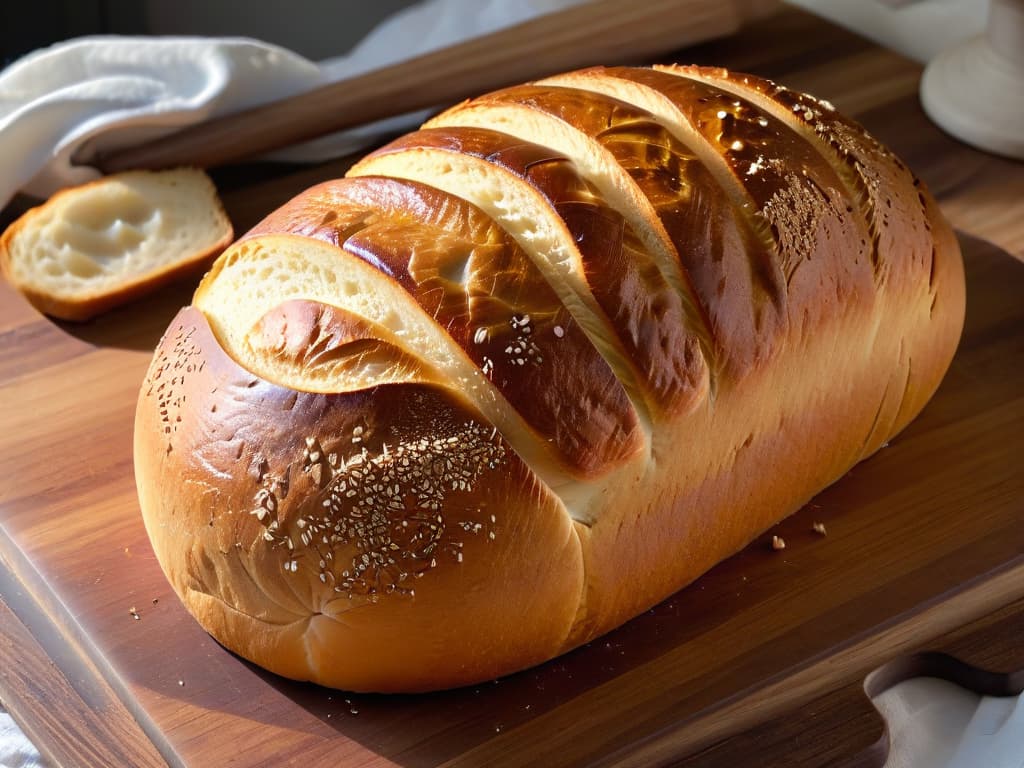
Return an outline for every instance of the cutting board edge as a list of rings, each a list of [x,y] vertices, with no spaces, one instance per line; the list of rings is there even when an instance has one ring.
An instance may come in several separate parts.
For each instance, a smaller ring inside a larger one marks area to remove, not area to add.
[[[595,768],[626,768],[668,765],[692,756],[717,743],[792,712],[802,705],[850,683],[859,681],[864,705],[876,712],[866,689],[867,681],[872,674],[904,657],[923,652],[932,641],[1024,598],[1024,559],[1023,555],[973,579],[954,592],[935,597],[879,626],[879,632],[865,632],[849,641],[780,674],[753,689],[741,691],[691,720],[667,726],[595,763]],[[852,747],[860,752],[871,751],[863,765],[875,765],[871,761],[881,756],[880,768],[889,750],[884,719],[878,714],[883,744]]]
[[[169,767],[184,768],[185,763],[146,711],[133,697],[129,687],[57,594],[46,582],[27,554],[21,550],[0,521],[0,594],[16,619],[21,622],[75,691],[95,709],[96,696],[104,705],[103,717],[116,720],[123,740],[127,736],[126,748],[139,756],[134,763],[140,766],[152,764],[150,750],[154,749]]]

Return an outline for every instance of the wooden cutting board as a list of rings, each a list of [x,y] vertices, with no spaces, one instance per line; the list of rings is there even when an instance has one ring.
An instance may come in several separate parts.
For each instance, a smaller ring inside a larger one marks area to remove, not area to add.
[[[421,697],[351,695],[278,679],[231,655],[201,631],[173,596],[152,554],[138,513],[131,460],[132,419],[137,391],[157,338],[191,290],[187,285],[82,326],[58,325],[38,315],[3,284],[0,294],[0,592],[35,634],[84,700],[99,711],[112,691],[170,764],[195,766],[314,765],[645,765],[675,763],[716,764],[723,747],[699,751],[732,734],[747,733],[746,748],[728,759],[765,765],[749,751],[771,740],[763,729],[785,714],[805,740],[828,741],[834,720],[820,703],[836,691],[857,696],[862,677],[880,664],[1024,597],[1024,306],[1024,266],[983,240],[963,237],[968,277],[968,321],[961,347],[942,388],[920,418],[888,446],[745,551],[714,569],[700,581],[606,637],[541,667],[493,683]],[[267,179],[222,174],[229,209],[240,230],[306,184],[338,172],[333,166]],[[940,139],[906,98],[876,114],[865,106],[869,126],[919,170],[936,162],[921,153]],[[751,61],[750,42],[712,49],[718,59],[782,78],[814,63],[766,51],[767,62]],[[851,759],[881,736],[881,724],[873,721],[835,748]],[[833,32],[834,51],[857,56],[868,44]],[[1003,659],[1024,668],[1024,650],[1009,646]],[[766,540],[774,533],[786,539],[786,550],[773,551]],[[826,525],[827,537],[812,532],[815,521]]]

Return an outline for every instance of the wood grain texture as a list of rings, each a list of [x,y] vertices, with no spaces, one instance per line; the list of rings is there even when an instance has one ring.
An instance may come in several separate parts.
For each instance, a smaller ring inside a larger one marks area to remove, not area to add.
[[[71,640],[71,633],[58,628],[47,613],[26,590],[24,572],[17,576],[2,546],[8,542],[0,537],[0,662],[0,700],[53,766],[81,766],[120,765],[144,768],[168,765],[97,669],[90,656]]]
[[[881,724],[861,691],[864,674],[906,651],[967,648],[967,660],[1020,666],[1014,645],[962,638],[998,637],[1024,609],[1024,514],[1024,304],[1024,267],[982,240],[967,237],[968,326],[960,351],[937,397],[903,435],[772,532],[785,538],[788,548],[777,553],[762,539],[690,587],[611,634],[549,664],[487,685],[428,696],[355,696],[277,679],[229,654],[204,634],[178,604],[153,557],[139,518],[131,467],[131,436],[135,397],[154,344],[191,289],[187,284],[83,326],[58,325],[42,318],[5,286],[0,286],[0,464],[0,538],[40,575],[36,598],[70,646],[79,632],[98,679],[111,687],[172,765],[330,764],[364,766],[640,764],[720,765],[859,764],[882,737]],[[678,58],[747,69],[814,92],[852,113],[923,176],[958,225],[1024,254],[1024,172],[1020,165],[983,155],[953,142],[928,123],[916,102],[917,66],[804,14],[788,12],[726,40],[687,51]],[[239,233],[308,184],[343,173],[345,161],[307,169],[230,169],[217,176]],[[971,652],[982,646],[1002,649],[997,658]],[[810,530],[819,520],[828,527],[824,539]],[[74,633],[61,617],[74,616]]]
[[[722,765],[747,765],[751,755],[769,755],[768,765],[828,766],[832,768],[882,768],[890,751],[885,722],[868,699],[901,681],[918,676],[941,677],[982,695],[996,696],[1019,695],[1024,689],[1024,649],[1019,642],[1024,630],[1024,601],[1017,600],[929,642],[926,651],[898,655],[867,676],[851,676],[826,694],[685,758],[670,761],[679,768],[714,768]]]

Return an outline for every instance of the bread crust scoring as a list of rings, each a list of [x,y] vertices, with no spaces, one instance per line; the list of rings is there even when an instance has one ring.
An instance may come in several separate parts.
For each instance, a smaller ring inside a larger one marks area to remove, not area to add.
[[[158,347],[138,403],[135,465],[142,510],[159,561],[189,610],[225,646],[282,675],[354,690],[421,691],[479,682],[541,662],[606,632],[678,590],[794,511],[902,430],[935,392],[952,358],[964,319],[963,267],[956,239],[926,189],[894,156],[827,104],[759,79],[714,68],[589,69],[464,103],[365,159],[343,179],[310,189],[270,216],[223,255]]]

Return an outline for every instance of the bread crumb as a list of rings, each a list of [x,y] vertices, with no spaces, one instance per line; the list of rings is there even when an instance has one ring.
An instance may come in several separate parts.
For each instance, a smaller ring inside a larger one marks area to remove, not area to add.
[[[178,684],[180,687],[184,687],[185,683],[184,684],[184,680],[180,679],[178,680]]]
[[[773,535],[771,545],[772,549],[777,551],[784,549],[786,546],[785,541],[781,537],[777,535]]]
[[[822,536],[826,536],[827,534],[826,528],[824,524],[820,522],[814,522],[812,526],[812,530],[817,534]]]
[[[141,618],[135,606],[129,607],[129,613],[133,619],[137,621],[141,619]]]

